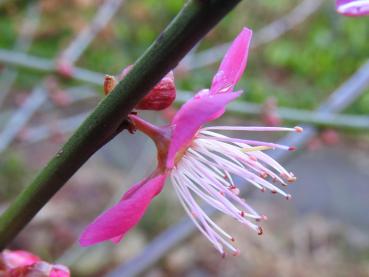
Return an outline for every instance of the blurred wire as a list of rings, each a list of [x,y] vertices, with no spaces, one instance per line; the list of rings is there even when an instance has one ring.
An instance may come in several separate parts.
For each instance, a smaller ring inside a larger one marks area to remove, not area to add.
[[[94,18],[78,35],[60,55],[59,58],[60,60],[64,60],[70,64],[74,64],[79,58],[87,48],[100,31],[109,23],[112,18],[118,11],[124,0],[106,0],[103,5],[99,8]]]
[[[279,107],[275,109],[278,117],[283,120],[296,122],[313,124],[319,126],[326,126],[340,128],[345,128],[356,129],[365,131],[369,130],[369,116],[350,115],[344,114],[331,113],[312,111],[289,108]],[[253,115],[260,116],[263,112],[263,105],[242,101],[237,101],[229,104],[227,111],[235,114],[246,115]],[[177,93],[176,103],[184,103],[193,96],[192,92],[181,92]],[[369,80],[369,74],[366,78]]]
[[[26,15],[23,23],[21,29],[20,33],[15,43],[14,50],[26,52],[31,46],[34,35],[39,24],[40,18],[40,11],[38,3],[31,3],[27,8]],[[8,66],[3,71],[0,77],[0,108],[4,100],[10,89],[17,77],[18,73],[16,69]]]
[[[4,151],[14,139],[18,133],[27,123],[32,116],[42,104],[47,100],[47,94],[45,89],[43,86],[39,86],[33,89],[31,94],[26,100],[22,106],[14,113],[9,121],[3,130],[0,134],[0,153]]]
[[[96,36],[107,24],[123,0],[107,0],[99,7],[98,11],[91,24],[84,28],[70,44],[67,48],[68,52],[61,52],[72,60],[67,62],[70,66],[74,66],[72,62],[76,62],[83,52]],[[12,117],[0,135],[0,153],[11,143],[18,133],[25,125],[33,114],[43,103],[47,98],[46,90],[41,87],[36,87],[31,95],[23,106]],[[48,60],[39,60],[30,58],[26,60],[45,69],[55,69],[54,63]],[[80,75],[84,76],[91,80],[102,82],[103,77],[92,74],[85,70],[82,69],[76,72]],[[9,55],[21,62],[25,60],[23,55],[28,56],[22,52],[21,55]],[[9,57],[6,52],[0,53],[5,57]],[[83,49],[76,50],[79,46]],[[101,79],[96,80],[96,77]],[[9,51],[8,54],[13,52]],[[46,78],[42,81],[45,82]]]
[[[53,72],[57,70],[56,64],[52,60],[35,56],[29,55],[25,53],[3,49],[0,49],[0,61],[2,62],[11,64],[11,65],[24,67],[38,70],[46,72]],[[71,77],[77,80],[87,82],[94,84],[101,85],[104,79],[104,74],[99,73],[95,72],[85,69],[77,67],[73,67],[73,71],[71,73]]]
[[[278,38],[287,32],[293,29],[297,25],[302,23],[310,16],[319,9],[319,7],[323,4],[323,0],[304,0],[289,13],[266,26],[255,32],[252,42],[251,47],[255,48],[272,41]],[[180,63],[179,68],[182,68],[186,70],[191,70],[207,66],[215,63],[221,60],[231,43],[225,43],[200,52],[196,53],[185,59]]]

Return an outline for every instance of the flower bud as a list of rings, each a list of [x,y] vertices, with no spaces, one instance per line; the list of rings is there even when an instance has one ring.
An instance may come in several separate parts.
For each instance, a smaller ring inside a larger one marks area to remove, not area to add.
[[[0,252],[0,276],[28,276],[57,277],[70,277],[70,273],[68,269],[63,265],[51,264],[43,261],[38,257],[29,252],[20,250],[16,251],[5,250],[2,252]]]
[[[174,81],[174,76],[172,71],[170,71],[134,108],[141,110],[162,110],[168,107],[172,104],[175,99],[176,95],[176,89]],[[104,94],[106,95],[110,93],[116,85],[116,81],[114,77],[106,74],[104,82]],[[124,69],[118,77],[119,81],[123,79],[126,76],[133,66],[132,64]]]

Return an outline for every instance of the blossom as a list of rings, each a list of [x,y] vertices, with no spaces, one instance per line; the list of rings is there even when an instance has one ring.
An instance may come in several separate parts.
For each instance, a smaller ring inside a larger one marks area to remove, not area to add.
[[[4,251],[0,253],[0,276],[9,276],[16,277],[29,276],[52,277],[70,277],[69,269],[62,265],[54,264],[50,264],[42,260],[38,257],[29,252],[21,250],[12,251],[8,250],[4,250]]]
[[[246,66],[250,41],[252,34],[251,30],[244,28],[234,41],[225,56],[212,82],[210,89],[204,89],[200,91],[191,99],[183,105],[173,118],[169,126],[159,127],[153,125],[136,115],[129,116],[137,129],[149,136],[155,143],[158,150],[158,166],[150,176],[132,187],[124,194],[120,202],[100,215],[86,229],[81,236],[80,244],[85,247],[108,239],[118,243],[130,229],[138,223],[153,198],[162,191],[166,178],[170,179],[179,200],[190,217],[199,229],[221,254],[225,255],[225,247],[233,254],[239,254],[238,250],[233,244],[235,239],[210,218],[199,205],[195,199],[200,198],[220,211],[226,214],[260,234],[263,229],[256,223],[267,218],[259,214],[240,197],[237,185],[232,176],[238,176],[263,191],[269,190],[274,193],[279,193],[288,199],[291,197],[272,182],[278,182],[283,185],[296,179],[293,174],[284,169],[279,163],[266,154],[263,150],[279,148],[287,150],[294,150],[290,147],[273,143],[227,137],[217,131],[286,131],[301,132],[302,128],[221,126],[202,127],[207,123],[219,118],[225,111],[226,105],[241,95],[242,91],[233,91],[234,87],[240,78]]]
[[[362,16],[369,15],[369,0],[336,0],[336,8],[337,12],[343,15],[348,16]]]

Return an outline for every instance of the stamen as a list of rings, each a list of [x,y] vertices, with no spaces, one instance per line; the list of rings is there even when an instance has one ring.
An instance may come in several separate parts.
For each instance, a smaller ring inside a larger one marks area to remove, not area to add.
[[[297,133],[302,133],[303,132],[303,128],[299,126],[295,126],[294,128]]]
[[[262,235],[263,234],[263,230],[259,225],[258,230],[258,235]]]
[[[261,151],[274,149],[272,147],[268,146],[257,146],[255,147],[251,147],[243,148],[242,151],[244,152],[246,152]]]
[[[202,131],[213,130],[233,131],[263,131],[261,132],[270,131],[288,131],[292,132],[297,131],[296,128],[298,128],[302,130],[302,128],[297,126],[297,127],[292,128],[284,127],[271,127],[253,126],[210,126],[212,127],[207,127],[202,129]]]

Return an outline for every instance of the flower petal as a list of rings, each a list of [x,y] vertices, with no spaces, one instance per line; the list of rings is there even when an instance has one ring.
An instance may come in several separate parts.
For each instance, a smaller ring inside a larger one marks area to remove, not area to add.
[[[236,38],[225,55],[222,61],[218,71],[216,75],[214,76],[210,90],[212,94],[215,93],[232,91],[234,87],[240,78],[244,71],[246,66],[249,48],[251,40],[252,35],[252,31],[248,28],[244,28],[241,32]]]
[[[343,15],[348,16],[362,16],[369,15],[369,0],[337,0],[336,3],[336,8],[337,12]]]
[[[173,129],[171,141],[169,148],[167,162],[167,167],[171,169],[174,165],[176,153],[187,146],[192,140],[195,135],[202,125],[221,116],[225,110],[225,106],[236,98],[241,95],[242,91],[229,93],[210,94],[208,90],[201,91],[183,105],[174,118],[172,122]]]
[[[80,242],[81,246],[88,246],[107,240],[112,239],[116,242],[118,237],[121,239],[126,232],[136,225],[143,215],[151,201],[162,189],[166,178],[166,174],[162,174],[147,179],[135,185],[125,194],[120,202],[106,211],[98,217],[85,229],[80,238]]]

